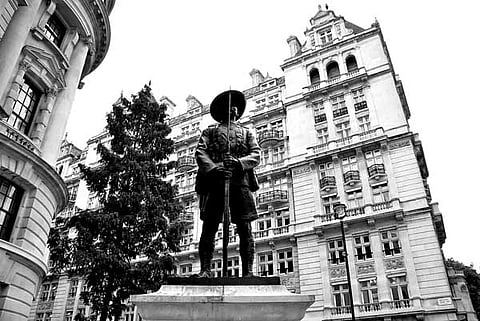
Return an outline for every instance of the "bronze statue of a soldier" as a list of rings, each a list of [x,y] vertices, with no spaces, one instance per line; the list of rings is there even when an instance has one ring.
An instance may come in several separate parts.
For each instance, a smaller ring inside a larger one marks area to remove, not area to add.
[[[258,218],[253,193],[259,188],[253,169],[259,164],[260,156],[260,148],[253,133],[247,128],[236,123],[245,111],[246,101],[242,91],[230,90],[217,95],[210,105],[210,114],[219,124],[211,126],[204,130],[199,140],[195,156],[198,166],[196,185],[196,191],[199,195],[200,211],[200,218],[204,221],[199,246],[199,252],[201,267],[200,277],[211,277],[211,262],[215,245],[215,236],[224,213],[225,202],[229,205],[231,220],[236,225],[240,241],[240,255],[242,263],[242,276],[252,276],[254,252],[254,242],[252,231],[251,222]],[[229,238],[227,233],[223,238]]]

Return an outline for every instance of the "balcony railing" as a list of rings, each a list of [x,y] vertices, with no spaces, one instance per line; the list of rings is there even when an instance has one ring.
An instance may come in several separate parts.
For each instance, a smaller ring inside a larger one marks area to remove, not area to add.
[[[279,202],[284,202],[288,201],[288,192],[285,190],[274,190],[272,191],[264,192],[259,194],[257,198],[257,203],[259,204],[263,204],[272,202],[276,202],[281,201]]]
[[[193,223],[194,217],[194,216],[193,212],[189,211],[184,212],[180,213],[179,218],[178,216],[178,221],[186,223]]]
[[[358,102],[354,104],[355,111],[360,111],[368,108],[367,103],[366,101],[360,101],[362,102]]]
[[[284,131],[271,129],[272,130],[265,130],[259,133],[258,136],[258,142],[260,146],[260,147],[265,148],[272,147],[276,145],[279,142],[283,140],[283,132]]]
[[[393,309],[406,309],[412,307],[413,307],[412,300],[410,299],[404,299],[400,300],[395,300],[390,302],[390,308]]]
[[[258,231],[253,231],[253,235],[254,239],[263,238],[268,237],[269,233],[269,230],[262,230]]]
[[[369,312],[380,311],[382,307],[381,308],[381,304],[377,302],[378,303],[370,303],[360,304],[358,305],[360,313],[361,312]]]
[[[319,114],[314,116],[314,120],[315,124],[321,123],[326,121],[327,120],[326,118],[326,114]]]
[[[370,178],[377,178],[386,174],[384,165],[382,164],[374,164],[368,167],[368,173]]]
[[[173,138],[174,141],[177,141],[186,139],[195,137],[200,136],[200,135],[202,131],[199,129],[192,129],[194,130],[186,131],[185,131],[178,135]]]
[[[38,155],[40,154],[40,152],[37,146],[33,144],[29,137],[28,137],[14,128],[12,127],[7,123],[3,121],[0,121],[0,134],[2,134],[7,137],[11,140],[14,141],[25,148],[26,149]]]
[[[320,181],[320,186],[321,190],[333,188],[337,187],[336,186],[335,176],[324,176]]]
[[[356,208],[352,208],[346,209],[345,213],[347,217],[357,216],[365,214],[365,212],[364,207],[354,207]]]
[[[383,210],[388,209],[393,207],[392,201],[386,201],[384,202],[375,203],[372,205],[372,209],[374,212]]]
[[[177,163],[177,170],[180,171],[186,171],[195,167],[196,163],[195,158],[192,156],[182,156],[178,158]]]
[[[343,107],[339,108],[333,111],[333,117],[336,118],[341,116],[346,115],[348,114],[348,110],[347,107]]]
[[[344,174],[344,180],[345,184],[348,184],[358,182],[360,181],[360,174],[358,170],[352,170],[345,173]]]
[[[290,226],[288,225],[284,226],[278,227],[272,229],[274,235],[278,235],[287,234],[290,232]]]
[[[338,75],[329,79],[322,80],[319,82],[314,83],[304,89],[309,91],[307,92],[311,92],[333,85],[340,84],[345,81],[349,81],[350,79],[354,79],[366,75],[366,71],[365,67],[361,67],[357,69],[349,72]]]
[[[335,307],[331,308],[331,314],[334,315],[350,314],[351,312],[351,307],[349,306],[338,306],[340,307]]]

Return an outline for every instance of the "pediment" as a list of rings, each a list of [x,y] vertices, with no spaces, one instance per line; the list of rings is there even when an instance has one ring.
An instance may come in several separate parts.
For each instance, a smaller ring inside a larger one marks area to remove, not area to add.
[[[45,82],[47,86],[52,87],[55,83],[58,88],[64,88],[66,84],[65,83],[64,74],[65,76],[65,70],[59,62],[59,58],[55,55],[41,48],[30,46],[28,45],[23,48],[24,57],[25,61],[31,65],[30,69],[37,73]]]

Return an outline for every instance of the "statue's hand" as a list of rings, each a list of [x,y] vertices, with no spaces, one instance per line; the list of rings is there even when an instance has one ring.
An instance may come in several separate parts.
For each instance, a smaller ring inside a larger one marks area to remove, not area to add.
[[[229,169],[222,166],[217,166],[216,168],[211,171],[211,174],[212,178],[217,179],[230,179],[232,176],[232,170]]]
[[[239,160],[229,154],[228,154],[224,156],[224,160],[223,161],[224,167],[230,169],[231,171],[240,170],[242,169],[242,167]]]

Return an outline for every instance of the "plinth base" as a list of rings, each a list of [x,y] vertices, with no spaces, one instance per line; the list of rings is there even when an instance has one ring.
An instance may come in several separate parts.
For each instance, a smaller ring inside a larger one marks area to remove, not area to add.
[[[306,310],[314,301],[314,295],[293,294],[281,285],[163,285],[159,291],[149,294],[131,296],[130,301],[136,305],[139,313],[144,321],[251,321],[279,321],[298,321],[303,318]]]

